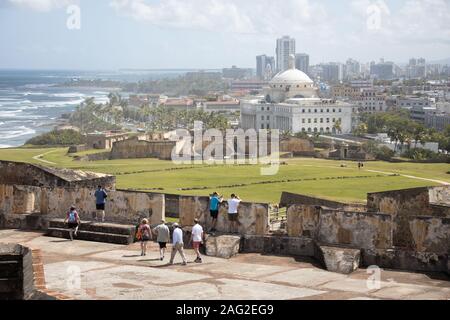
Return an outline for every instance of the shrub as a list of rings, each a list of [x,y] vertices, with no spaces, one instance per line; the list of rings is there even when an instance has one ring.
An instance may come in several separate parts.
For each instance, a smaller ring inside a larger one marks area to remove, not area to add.
[[[33,138],[28,140],[25,144],[44,146],[64,146],[84,144],[86,141],[85,136],[77,131],[70,129],[66,130],[54,130],[50,132],[42,134]]]

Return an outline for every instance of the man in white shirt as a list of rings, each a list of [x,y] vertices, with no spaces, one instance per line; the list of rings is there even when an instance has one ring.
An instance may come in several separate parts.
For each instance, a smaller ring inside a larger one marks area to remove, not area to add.
[[[197,257],[195,261],[197,263],[202,263],[202,258],[200,252],[200,246],[203,242],[203,229],[201,225],[200,226],[199,221],[200,220],[196,219],[194,221],[195,225],[193,226],[192,231],[191,241],[193,242],[193,246],[194,250],[197,255]]]
[[[184,253],[183,232],[181,228],[179,227],[178,223],[174,223],[173,225],[174,229],[173,236],[173,240],[172,245],[173,245],[170,263],[171,265],[174,263],[174,259],[177,252],[179,252],[181,256],[183,261],[183,265],[187,265],[187,261]]]
[[[239,197],[232,193],[230,201],[229,199],[228,202],[228,218],[230,222],[230,233],[238,233],[238,226],[237,228],[238,220],[238,208],[241,201]]]

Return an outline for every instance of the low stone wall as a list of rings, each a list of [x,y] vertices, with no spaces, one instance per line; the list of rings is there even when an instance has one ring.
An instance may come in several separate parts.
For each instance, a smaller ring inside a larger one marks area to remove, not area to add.
[[[92,218],[92,213],[96,210],[94,193],[96,189],[86,188],[41,188],[30,186],[20,186],[0,185],[0,213],[5,216],[16,215],[31,213],[36,213],[49,218],[64,217],[70,206],[75,205],[82,219],[89,220]],[[108,192],[108,197],[106,207],[107,220],[111,222],[131,224],[136,224],[144,217],[149,218],[152,224],[159,223],[165,216],[165,198],[163,194],[150,193],[116,190]]]
[[[317,234],[320,217],[321,207],[302,205],[290,205],[287,210],[287,224],[286,224],[288,236],[291,237],[305,237],[316,238]]]
[[[0,185],[0,212],[4,226],[20,226],[27,225],[35,220],[36,216],[30,216],[29,221],[25,219],[20,219],[20,215],[33,214],[47,218],[63,218],[71,205],[76,206],[81,218],[85,220],[91,220],[93,214],[96,210],[94,193],[96,189],[88,188],[49,188],[41,187]],[[108,191],[108,198],[106,204],[107,221],[117,223],[136,224],[143,218],[149,218],[151,224],[158,224],[165,216],[166,207],[176,207],[182,226],[192,226],[195,218],[199,219],[206,229],[211,227],[211,219],[209,211],[209,197],[167,195],[171,204],[166,205],[166,198],[165,194],[118,190]],[[239,230],[240,234],[263,235],[269,231],[269,209],[268,204],[256,203],[241,203],[239,209]],[[228,232],[230,228],[227,211],[227,204],[223,203],[220,208],[217,230],[221,232]],[[35,223],[39,227],[43,223],[39,221]]]
[[[239,234],[258,235],[265,235],[269,229],[269,205],[261,203],[248,203],[242,202],[239,206],[238,224],[239,226]],[[191,196],[179,196],[178,202],[179,206],[178,213],[179,211],[180,224],[183,226],[192,226],[195,218],[199,219],[200,223],[208,229],[211,225],[212,221],[209,210],[209,197]],[[226,202],[219,207],[219,215],[216,228],[219,232],[228,232],[230,229],[230,223],[228,219],[228,206]]]
[[[391,216],[383,214],[352,212],[315,206],[291,205],[287,211],[287,232],[290,237],[309,237],[320,243],[335,245],[342,245],[360,249],[365,248],[387,249],[392,247],[392,220]]]
[[[41,188],[37,187],[29,186],[1,185],[0,186],[0,213],[9,214],[22,214],[38,212],[40,211],[41,192]]]
[[[43,187],[66,187],[70,188],[77,187],[94,187],[101,185],[107,188],[114,189],[115,187],[116,179],[114,176],[96,173],[64,169],[49,168],[38,165],[16,162],[4,161],[0,161],[0,184],[11,185],[21,185]]]
[[[164,160],[171,160],[172,156],[172,150],[176,147],[176,142],[172,141],[153,141],[139,140],[138,137],[126,140],[115,142],[110,155],[110,159],[119,159],[142,158],[156,158]]]
[[[366,211],[366,206],[362,204],[354,203],[343,203],[335,201],[304,195],[291,193],[287,192],[283,192],[281,198],[280,203],[280,207],[288,207],[291,205],[305,205],[320,206],[332,208],[337,209],[343,209],[349,211],[359,211],[363,212]]]
[[[426,216],[442,218],[450,217],[450,206],[445,205],[450,199],[446,197],[450,192],[450,186],[443,186],[445,187],[427,188],[427,187],[367,194],[368,198],[367,204],[369,212],[382,212],[392,216],[394,224],[394,246],[410,250],[414,250],[415,246],[415,240],[410,228],[410,220],[417,216]],[[445,203],[443,205],[439,205],[435,203]]]
[[[392,220],[390,215],[354,212],[347,212],[338,210],[322,209],[320,216],[317,239],[319,243],[343,245],[359,249],[368,249],[372,248],[383,249],[387,249],[392,247]]]
[[[450,252],[450,218],[422,217],[414,217],[409,222],[410,231],[414,241],[414,251],[421,252],[432,252],[440,254],[446,254]]]

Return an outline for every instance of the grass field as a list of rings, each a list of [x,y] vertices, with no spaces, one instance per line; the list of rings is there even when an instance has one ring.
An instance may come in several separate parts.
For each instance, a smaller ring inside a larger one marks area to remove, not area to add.
[[[8,160],[35,163],[48,166],[85,170],[117,175],[117,187],[119,188],[180,194],[199,195],[208,195],[213,191],[217,191],[227,196],[232,193],[238,193],[244,200],[277,203],[283,191],[319,196],[331,199],[344,201],[363,202],[368,192],[374,192],[424,186],[434,186],[444,182],[450,183],[449,164],[429,164],[368,162],[363,170],[359,170],[356,163],[348,161],[336,161],[304,158],[286,159],[286,165],[282,165],[276,176],[260,176],[260,166],[234,166],[176,165],[171,162],[152,159],[140,159],[86,162],[74,161],[72,157],[67,156],[67,148],[37,149],[0,149],[0,160]],[[340,167],[343,163],[347,167]]]

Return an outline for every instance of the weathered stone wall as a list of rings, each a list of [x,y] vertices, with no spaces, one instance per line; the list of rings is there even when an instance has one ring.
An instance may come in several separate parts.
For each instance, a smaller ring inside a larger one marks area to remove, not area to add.
[[[97,185],[101,185],[107,188],[111,189],[115,188],[115,184],[116,180],[114,176],[95,173],[61,169],[49,168],[37,165],[16,162],[0,161],[0,184],[11,185],[20,185],[52,187],[96,187]]]
[[[108,222],[137,224],[143,218],[149,218],[151,224],[159,223],[165,216],[165,202],[164,195],[160,194],[125,191],[115,190],[117,191],[109,191],[105,209]],[[56,188],[54,189],[45,189],[42,198],[41,213],[53,217],[63,217],[71,205],[75,205],[82,219],[91,220],[92,214],[96,209],[94,193],[95,189],[80,188],[74,189]]]
[[[430,203],[437,204],[445,204],[450,205],[450,187],[448,186],[441,186],[443,187],[439,187],[429,188],[429,199]]]
[[[344,245],[360,249],[369,249],[373,248],[382,249],[387,249],[392,248],[392,219],[390,215],[380,214],[353,212],[346,212],[338,210],[322,209],[320,215],[317,239],[319,243]]]
[[[445,200],[450,191],[450,186],[434,188],[420,188],[373,193],[369,194],[367,204],[369,212],[381,212],[392,215],[394,226],[394,245],[403,248],[413,250],[415,246],[413,234],[411,232],[409,221],[416,216],[445,217],[450,217],[450,207],[446,206],[441,206],[430,203],[433,201],[441,203]]]
[[[283,192],[281,198],[280,203],[280,207],[288,207],[291,205],[297,205],[322,206],[337,209],[343,209],[349,211],[353,211],[362,212],[366,211],[366,206],[362,204],[354,203],[343,203],[335,201],[328,200],[316,197],[313,197],[305,195],[291,193],[287,192]]]
[[[301,205],[290,205],[287,210],[287,232],[289,237],[309,237],[315,239],[317,236],[317,234],[319,223],[321,207]]]
[[[387,249],[392,247],[392,220],[390,215],[356,212],[352,212],[315,206],[293,205],[287,209],[287,232],[290,237],[309,237],[320,243],[336,245],[343,245],[360,249],[363,248],[370,248]]]
[[[282,139],[280,142],[280,152],[293,152],[294,154],[298,153],[307,152],[314,154],[315,150],[314,147],[314,143],[306,139],[297,138],[293,137],[289,137],[289,138]]]
[[[170,160],[172,157],[172,150],[176,147],[176,142],[172,141],[152,141],[140,140],[136,137],[131,139],[115,142],[110,155],[110,159],[119,159],[142,158],[156,158],[164,160]]]
[[[239,224],[239,231],[241,234],[256,235],[265,235],[269,229],[269,208],[268,204],[256,203],[248,203],[242,202],[239,206],[239,214],[238,218]],[[212,223],[209,210],[209,197],[191,196],[179,196],[179,206],[178,213],[179,211],[180,224],[183,226],[192,226],[195,218],[199,219],[201,224],[207,229],[209,229]],[[219,232],[229,232],[230,228],[230,223],[228,219],[228,210],[227,203],[225,202],[220,206],[219,215],[216,228]]]
[[[41,188],[37,187],[29,186],[3,185],[0,185],[0,213],[22,214],[40,212]]]
[[[442,254],[446,254],[450,252],[450,218],[422,217],[414,217],[409,222],[410,231],[414,242],[414,251],[421,252],[430,252]]]
[[[6,215],[15,214],[23,214],[39,212],[43,216],[50,218],[57,217],[63,218],[71,205],[75,205],[82,219],[89,220],[92,218],[92,213],[96,210],[94,193],[96,189],[86,188],[41,188],[30,186],[18,186],[0,185],[0,214]],[[123,191],[118,190],[114,191],[109,191],[106,207],[107,220],[111,222],[136,224],[144,217],[149,218],[152,224],[158,224],[165,216],[165,198],[163,194]]]

